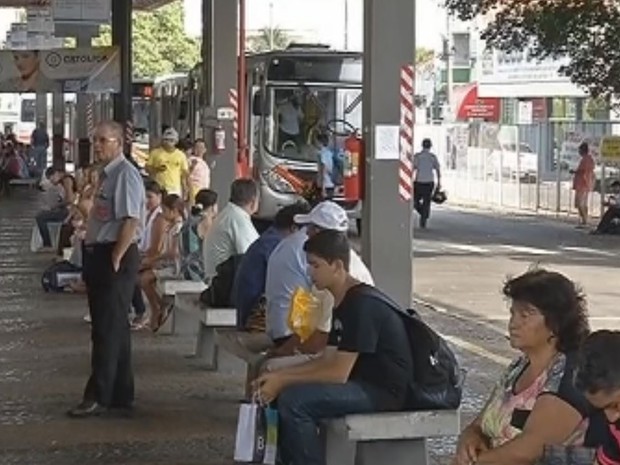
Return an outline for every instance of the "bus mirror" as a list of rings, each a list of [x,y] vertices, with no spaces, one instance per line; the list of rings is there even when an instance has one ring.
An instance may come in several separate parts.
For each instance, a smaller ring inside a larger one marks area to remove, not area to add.
[[[263,100],[263,93],[259,91],[254,94],[252,106],[252,112],[253,116],[266,116],[269,114],[269,110],[267,106]]]

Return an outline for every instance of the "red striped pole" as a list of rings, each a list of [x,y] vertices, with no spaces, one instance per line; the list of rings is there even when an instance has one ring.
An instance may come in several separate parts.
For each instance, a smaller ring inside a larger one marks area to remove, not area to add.
[[[399,196],[402,201],[407,202],[412,201],[413,183],[413,134],[415,117],[414,104],[414,92],[415,74],[413,65],[406,65],[401,68],[400,79],[400,111],[401,115],[400,120],[400,148],[399,171]]]
[[[234,112],[233,125],[233,139],[238,142],[239,138],[239,134],[238,133],[239,129],[238,124],[238,94],[236,89],[232,88],[229,91],[229,105],[233,108]]]

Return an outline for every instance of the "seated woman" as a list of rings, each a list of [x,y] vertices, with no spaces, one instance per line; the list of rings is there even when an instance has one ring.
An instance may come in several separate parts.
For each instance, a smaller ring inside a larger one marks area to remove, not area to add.
[[[63,223],[69,218],[70,212],[69,208],[75,201],[77,192],[77,188],[75,180],[72,176],[54,168],[49,168],[46,172],[46,176],[53,186],[59,187],[57,203],[49,209],[41,211],[36,215],[35,220],[39,230],[44,248],[48,249],[52,247],[52,241],[48,227],[48,223]]]
[[[145,181],[146,203],[146,214],[145,227],[140,241],[138,245],[141,255],[145,256],[151,247],[153,232],[155,221],[162,212],[162,203],[163,191],[157,182],[151,180]],[[149,323],[140,283],[137,282],[132,300],[132,304],[134,315],[131,321],[131,328],[136,331],[147,328]]]
[[[576,352],[589,332],[585,297],[568,278],[558,273],[536,269],[508,281],[503,288],[503,293],[511,302],[509,328],[511,346],[522,353],[508,368],[495,387],[482,412],[464,429],[459,438],[454,465],[527,465],[536,463],[542,456],[545,445],[581,445],[587,428],[588,403],[573,385],[573,375],[577,361]]]
[[[205,279],[202,245],[205,238],[217,214],[217,193],[208,189],[203,189],[198,192],[195,199],[195,203],[191,210],[191,215],[184,225],[181,231],[180,250],[181,265],[180,274],[183,279],[195,281],[201,281]]]
[[[76,214],[84,218],[88,218],[93,204],[95,193],[95,189],[98,183],[99,176],[99,172],[96,166],[91,166],[83,169],[83,175],[80,180],[76,180],[77,191],[75,196],[73,205],[70,206],[70,214],[72,218]],[[74,230],[71,219],[69,219],[62,225],[59,238],[57,252],[58,257],[62,258],[64,249],[71,246],[71,240]]]
[[[164,304],[157,292],[156,285],[158,278],[175,276],[177,272],[179,256],[179,233],[184,220],[185,206],[181,198],[175,194],[171,194],[164,197],[162,203],[162,211],[154,220],[152,225],[150,246],[143,257],[139,277],[139,283],[146,296],[150,306],[151,314],[150,326],[153,332],[157,332],[167,319],[172,308],[163,308]]]

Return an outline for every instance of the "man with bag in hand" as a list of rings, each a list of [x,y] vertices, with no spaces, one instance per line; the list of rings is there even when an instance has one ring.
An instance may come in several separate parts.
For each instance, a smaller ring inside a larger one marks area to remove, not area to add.
[[[264,374],[254,384],[256,394],[265,405],[276,400],[279,417],[279,449],[283,465],[324,465],[325,459],[318,431],[319,421],[340,417],[350,414],[400,410],[404,407],[408,386],[412,379],[413,365],[406,329],[402,320],[389,304],[371,296],[366,290],[373,288],[356,280],[349,275],[350,246],[345,233],[325,230],[308,239],[304,246],[308,261],[311,278],[318,289],[331,291],[335,301],[332,324],[327,349],[321,357],[302,365]]]

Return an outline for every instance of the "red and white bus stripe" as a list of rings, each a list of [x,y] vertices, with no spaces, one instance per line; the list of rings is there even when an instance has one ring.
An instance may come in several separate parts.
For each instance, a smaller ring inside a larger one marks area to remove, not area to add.
[[[412,198],[413,186],[413,163],[412,165],[413,151],[414,109],[414,92],[415,74],[413,65],[406,65],[401,68],[400,79],[400,135],[399,139],[400,143],[399,178],[399,196],[403,202],[410,202]]]

